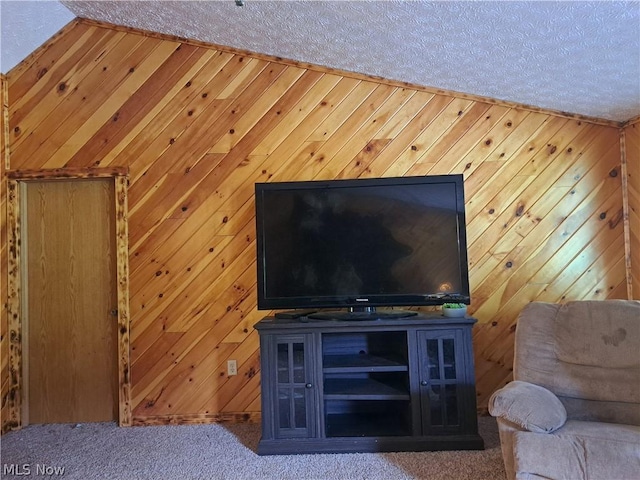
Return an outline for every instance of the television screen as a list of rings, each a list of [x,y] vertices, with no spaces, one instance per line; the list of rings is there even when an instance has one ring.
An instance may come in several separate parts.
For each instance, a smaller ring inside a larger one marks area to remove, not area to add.
[[[448,302],[469,303],[469,289],[466,244],[463,179],[462,174],[436,176],[274,183],[256,183],[257,260],[258,268],[258,309],[324,308],[439,305]]]

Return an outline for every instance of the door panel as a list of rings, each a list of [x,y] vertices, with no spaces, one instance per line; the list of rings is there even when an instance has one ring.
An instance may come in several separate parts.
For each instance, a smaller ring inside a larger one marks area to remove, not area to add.
[[[311,339],[309,335],[303,334],[299,335],[282,335],[274,336],[274,350],[276,354],[276,395],[277,403],[274,407],[275,428],[276,438],[289,438],[293,437],[310,438],[315,436],[316,403],[315,398],[313,376],[311,349]]]
[[[27,383],[28,423],[54,423],[111,421],[117,419],[117,318],[110,314],[117,304],[115,250],[114,188],[112,180],[94,180],[25,182],[26,196],[23,230],[27,245],[26,263],[27,329],[27,371],[24,376]]]
[[[464,354],[462,350],[462,331],[457,329],[432,331],[418,331],[420,366],[420,395],[422,408],[423,428],[423,434],[442,433],[455,433],[464,431],[460,386],[465,384],[463,362]]]

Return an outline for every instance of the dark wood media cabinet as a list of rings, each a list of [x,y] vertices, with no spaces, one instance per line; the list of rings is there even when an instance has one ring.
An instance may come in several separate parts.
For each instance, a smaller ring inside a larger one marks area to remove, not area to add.
[[[258,446],[258,454],[282,454],[483,449],[485,445],[478,433],[471,329],[476,320],[472,318],[449,318],[436,314],[396,319],[364,320],[319,320],[266,318],[254,325],[260,335],[262,402],[262,437]]]

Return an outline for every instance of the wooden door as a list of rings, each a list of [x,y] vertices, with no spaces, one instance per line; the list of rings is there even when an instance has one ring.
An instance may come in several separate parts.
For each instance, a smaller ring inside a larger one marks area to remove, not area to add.
[[[117,321],[114,310],[117,306],[114,195],[113,181],[108,179],[25,182],[23,236],[26,241],[25,303],[26,369],[24,373],[26,405],[25,417],[26,423],[69,423],[111,421],[117,419]]]

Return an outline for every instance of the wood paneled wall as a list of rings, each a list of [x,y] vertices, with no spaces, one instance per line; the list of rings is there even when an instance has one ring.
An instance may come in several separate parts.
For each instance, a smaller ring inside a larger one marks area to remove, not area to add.
[[[627,187],[629,219],[629,245],[630,251],[632,295],[634,299],[640,299],[640,119],[636,119],[624,128],[625,148],[625,153],[627,172]]]
[[[252,326],[267,312],[257,312],[253,184],[265,181],[321,179],[463,173],[465,178],[472,298],[471,312],[479,318],[474,337],[479,405],[484,408],[491,393],[510,379],[515,321],[520,308],[532,300],[559,302],[574,299],[626,298],[620,134],[616,125],[559,115],[253,55],[75,21],[8,76],[11,170],[118,166],[130,168],[129,213],[132,406],[134,423],[241,420],[258,418],[260,408],[259,341]],[[238,360],[238,376],[226,376],[226,359]]]

